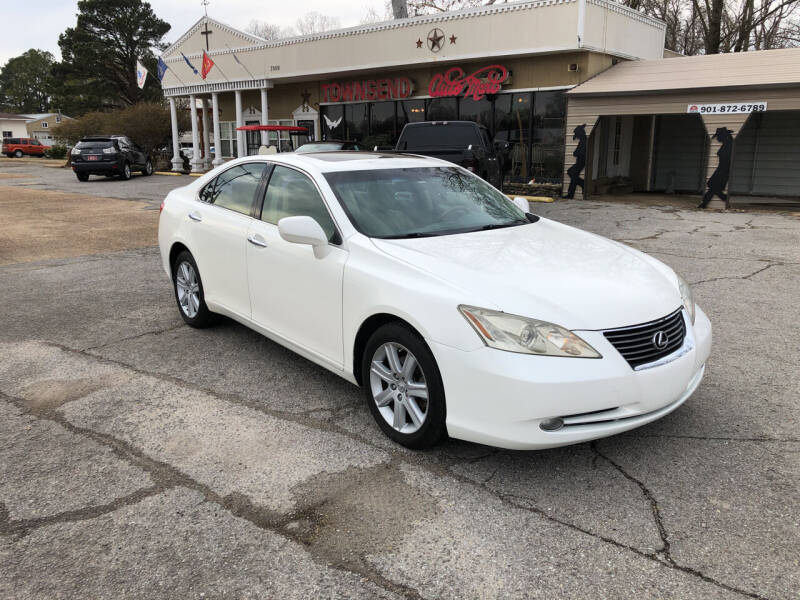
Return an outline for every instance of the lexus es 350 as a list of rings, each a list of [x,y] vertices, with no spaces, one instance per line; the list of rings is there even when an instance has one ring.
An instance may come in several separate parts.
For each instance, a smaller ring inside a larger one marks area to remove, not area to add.
[[[207,327],[222,313],[363,388],[367,406],[385,435],[413,449],[431,446],[445,436],[507,448],[528,449],[554,447],[612,435],[654,421],[679,407],[699,386],[711,347],[711,323],[694,301],[688,284],[660,261],[618,243],[529,213],[524,199],[511,200],[466,169],[432,158],[357,152],[330,152],[245,157],[225,164],[166,197],[160,214],[159,239],[163,268],[171,279],[181,317],[192,327]]]

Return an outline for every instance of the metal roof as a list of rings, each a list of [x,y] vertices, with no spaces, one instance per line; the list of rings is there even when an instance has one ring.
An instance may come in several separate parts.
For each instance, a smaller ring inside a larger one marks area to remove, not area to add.
[[[0,112],[0,119],[7,120],[20,120],[24,121],[31,120],[27,116],[19,114],[11,113]]]
[[[621,62],[569,91],[569,96],[600,95],[621,95],[701,89],[714,89],[756,87],[784,87],[800,85],[800,48],[784,49],[697,56]]]

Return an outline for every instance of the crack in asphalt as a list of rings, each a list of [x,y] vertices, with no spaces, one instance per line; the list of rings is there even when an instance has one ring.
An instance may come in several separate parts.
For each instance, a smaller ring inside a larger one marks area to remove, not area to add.
[[[174,325],[156,330],[152,330],[131,336],[108,341],[102,344],[88,347],[81,349],[80,352],[87,353],[92,350],[98,350],[110,345],[134,340],[151,335],[158,335],[184,327],[185,325],[182,321]]]
[[[37,528],[56,523],[88,520],[112,512],[121,507],[135,504],[144,499],[174,488],[183,487],[200,493],[206,501],[216,504],[236,517],[242,518],[260,529],[269,531],[303,546],[315,562],[341,570],[348,571],[367,580],[388,592],[402,595],[410,600],[421,600],[419,593],[405,584],[395,582],[385,577],[365,560],[361,562],[361,569],[350,561],[346,564],[337,556],[328,552],[319,552],[287,528],[288,524],[296,520],[301,513],[293,512],[283,514],[255,505],[245,494],[233,493],[223,496],[168,463],[155,459],[137,448],[131,443],[108,434],[74,424],[57,410],[42,411],[35,414],[30,412],[24,399],[9,395],[0,391],[0,398],[22,409],[23,413],[54,422],[74,434],[86,437],[108,448],[120,459],[143,470],[155,481],[155,485],[147,487],[103,505],[95,505],[42,518],[12,521],[4,505],[0,505],[0,535],[22,537]],[[302,512],[317,509],[317,505],[306,507]]]
[[[692,282],[691,285],[696,285],[723,280],[747,280],[773,267],[780,266],[787,266],[787,264],[782,262],[770,262],[770,264],[760,268],[753,272],[746,275],[736,276],[723,276]]]
[[[672,434],[643,434],[639,437],[674,439],[687,439],[707,441],[752,442],[777,443],[800,443],[800,438],[780,438],[758,437],[735,437],[713,436],[700,436]]]
[[[359,575],[385,590],[416,600],[421,597],[417,591],[405,585],[388,579],[374,568],[365,566],[361,568],[343,565],[339,556],[316,553],[301,538],[285,527],[300,515],[317,507],[307,507],[302,511],[281,515],[255,505],[244,495],[237,493],[222,497],[204,484],[196,481],[171,465],[154,459],[132,445],[111,435],[74,425],[55,409],[41,418],[50,418],[74,433],[86,436],[109,447],[120,457],[148,472],[161,485],[172,487],[182,486],[200,492],[209,501],[217,504],[237,517],[243,518],[259,528],[267,529],[303,545],[315,561]],[[747,597],[765,600],[761,595],[741,589],[713,578],[696,569],[676,563],[671,556],[668,537],[656,499],[644,484],[631,476],[619,465],[597,450],[596,442],[591,443],[596,455],[609,463],[625,477],[637,485],[650,504],[663,546],[659,551],[649,553],[553,516],[534,506],[519,503],[518,497],[500,492],[452,471],[450,467],[463,459],[448,457],[448,464],[441,466],[426,460],[424,455],[407,455],[395,450],[389,452],[394,468],[404,465],[415,466],[432,475],[451,478],[484,491],[504,504],[540,515],[549,521],[656,562],[662,566],[688,574],[726,590]],[[231,394],[219,393],[168,375],[151,373],[120,361],[47,341],[50,346],[104,363],[121,367],[145,376],[170,382],[259,412],[274,418],[293,422],[311,428],[341,435],[376,449],[387,450],[369,439],[331,423],[303,418],[296,414],[267,408],[247,399]],[[24,401],[1,393],[0,397],[4,397],[25,409]],[[472,463],[501,451],[494,449],[474,459]],[[497,470],[485,481],[487,482],[496,474]]]
[[[590,443],[590,447],[593,453],[608,463],[624,477],[636,485],[650,505],[653,520],[657,527],[662,544],[662,548],[652,553],[644,552],[636,548],[611,540],[611,543],[627,549],[672,568],[697,577],[707,582],[736,593],[761,600],[766,600],[765,596],[732,586],[705,574],[698,570],[676,562],[671,553],[671,547],[667,530],[663,520],[658,502],[651,490],[640,480],[630,474],[618,463],[600,451],[596,440]]]

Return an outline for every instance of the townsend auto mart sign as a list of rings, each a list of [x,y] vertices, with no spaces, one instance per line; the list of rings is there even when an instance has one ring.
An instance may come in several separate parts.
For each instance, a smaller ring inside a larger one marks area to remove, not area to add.
[[[493,65],[476,70],[471,75],[459,67],[454,67],[442,73],[435,74],[431,79],[427,92],[432,98],[453,97],[463,97],[478,100],[482,99],[488,94],[495,94],[499,92],[502,85],[508,81],[510,73],[507,68],[501,65]],[[344,82],[334,82],[321,85],[322,103],[330,103],[404,99],[410,97],[414,88],[412,81],[405,76],[395,78],[372,79]]]
[[[495,94],[499,92],[503,83],[509,79],[509,72],[503,65],[492,65],[480,69],[468,75],[461,67],[454,67],[443,73],[434,75],[429,84],[429,95],[434,98],[445,97],[455,97],[459,96],[476,100],[481,100],[488,94]]]

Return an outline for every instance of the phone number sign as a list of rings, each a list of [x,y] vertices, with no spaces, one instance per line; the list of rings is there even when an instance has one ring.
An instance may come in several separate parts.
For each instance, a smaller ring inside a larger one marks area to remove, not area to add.
[[[767,110],[767,101],[756,101],[754,102],[743,102],[715,104],[689,104],[687,107],[687,113],[708,114],[740,113],[763,112]]]

